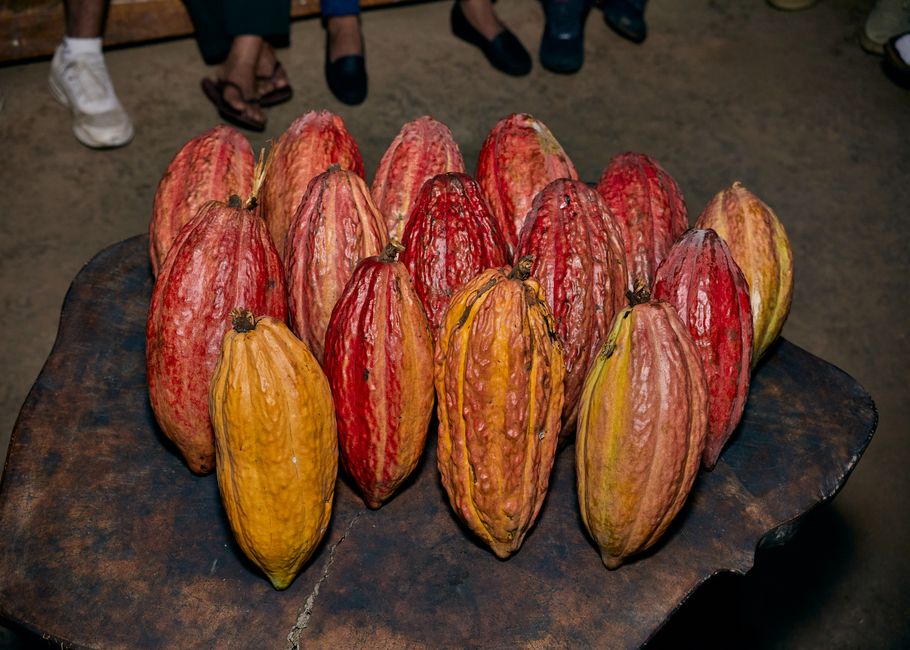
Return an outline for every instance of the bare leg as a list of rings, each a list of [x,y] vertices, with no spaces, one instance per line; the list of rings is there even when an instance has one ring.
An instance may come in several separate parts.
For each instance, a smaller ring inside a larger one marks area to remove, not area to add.
[[[470,24],[481,34],[487,39],[491,40],[503,30],[504,26],[495,15],[491,0],[454,0],[460,3],[462,12]]]
[[[233,107],[242,111],[248,117],[254,120],[261,121],[265,119],[264,114],[257,104],[248,104],[246,100],[254,99],[258,96],[256,86],[255,76],[263,41],[260,36],[252,35],[241,35],[234,38],[228,57],[223,65],[221,78],[236,85],[240,89],[230,86],[225,86],[223,93],[224,99]]]
[[[363,43],[360,28],[359,17],[355,15],[335,16],[328,18],[326,26],[329,36],[329,61],[333,62],[344,56],[357,55],[363,55]]]
[[[108,0],[65,0],[65,6],[66,36],[73,38],[96,38],[102,35],[104,22]]]
[[[271,45],[263,40],[260,50],[256,68],[256,76],[260,78],[257,84],[257,94],[260,96],[277,89],[287,87],[289,83],[286,73],[283,69],[276,71],[277,58]],[[272,78],[273,73],[276,73],[274,78]]]

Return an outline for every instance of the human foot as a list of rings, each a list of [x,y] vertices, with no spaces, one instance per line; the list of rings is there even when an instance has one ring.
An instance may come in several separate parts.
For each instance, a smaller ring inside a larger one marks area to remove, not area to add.
[[[288,100],[293,96],[286,71],[276,56],[272,47],[267,43],[263,41],[256,66],[256,92],[259,99],[260,106],[265,107],[273,106]]]
[[[363,40],[360,28],[359,16],[354,15],[334,16],[327,19],[326,24],[326,29],[328,36],[328,62],[333,63],[346,56],[363,56],[364,52]]]

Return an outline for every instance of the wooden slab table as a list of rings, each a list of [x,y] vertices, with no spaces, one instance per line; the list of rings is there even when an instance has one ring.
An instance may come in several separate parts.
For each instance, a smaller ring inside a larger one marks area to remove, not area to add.
[[[57,341],[23,408],[14,431],[0,493],[0,616],[68,647],[160,647],[279,648],[300,645],[324,647],[636,646],[646,641],[698,586],[720,571],[748,572],[758,543],[782,541],[800,515],[838,492],[871,439],[878,417],[870,397],[848,374],[782,340],[756,372],[743,423],[713,473],[701,472],[687,506],[654,551],[617,571],[607,572],[580,522],[574,487],[573,447],[559,456],[546,504],[519,554],[502,562],[472,539],[453,517],[437,476],[432,438],[413,482],[380,511],[369,511],[340,478],[332,524],[321,547],[288,590],[277,593],[239,551],[226,524],[214,476],[193,477],[155,425],[146,394],[144,327],[152,284],[144,235],[103,250],[79,273],[66,297]]]

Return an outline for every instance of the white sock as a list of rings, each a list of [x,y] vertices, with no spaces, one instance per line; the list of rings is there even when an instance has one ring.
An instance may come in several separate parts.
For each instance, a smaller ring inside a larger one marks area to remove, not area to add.
[[[910,65],[910,33],[906,33],[895,41],[895,47],[904,63]]]
[[[65,59],[85,54],[100,54],[102,50],[102,37],[92,38],[78,38],[64,37],[63,43],[64,45],[63,55]]]

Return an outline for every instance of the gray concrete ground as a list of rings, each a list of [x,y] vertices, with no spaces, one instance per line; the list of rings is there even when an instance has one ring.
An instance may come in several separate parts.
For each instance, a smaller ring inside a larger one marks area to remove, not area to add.
[[[856,36],[872,0],[823,0],[809,10],[791,13],[773,10],[761,0],[653,0],[648,9],[651,36],[639,47],[609,32],[596,9],[587,22],[584,70],[575,76],[555,76],[537,65],[529,78],[511,79],[492,71],[478,52],[448,35],[448,2],[369,11],[364,17],[371,87],[367,103],[352,109],[333,100],[322,78],[323,35],[316,19],[293,24],[291,49],[283,57],[297,92],[294,102],[271,110],[267,133],[251,138],[255,148],[279,134],[298,113],[323,106],[342,115],[361,147],[370,178],[386,146],[404,121],[428,112],[449,125],[472,169],[484,135],[499,118],[513,111],[530,112],[548,124],[570,154],[584,179],[596,179],[612,154],[630,149],[652,154],[676,177],[688,200],[693,219],[712,195],[738,178],[775,209],[788,230],[796,259],[796,291],[784,336],[856,377],[876,399],[882,418],[874,441],[841,495],[811,515],[789,546],[759,554],[756,568],[745,578],[723,576],[694,597],[655,641],[654,646],[891,647],[910,646],[910,535],[906,309],[910,213],[910,93],[886,79],[876,58],[860,51]],[[100,248],[146,230],[156,183],[175,151],[188,139],[211,126],[217,117],[197,86],[206,71],[191,39],[109,52],[108,61],[117,89],[136,123],[136,140],[126,148],[105,152],[86,150],[71,137],[68,115],[46,89],[47,61],[0,68],[0,88],[6,100],[0,116],[0,186],[5,187],[0,226],[0,328],[7,342],[0,349],[0,454],[5,450],[18,410],[54,341],[61,301],[73,276]],[[499,0],[498,12],[535,54],[543,22],[541,7],[525,0]]]

